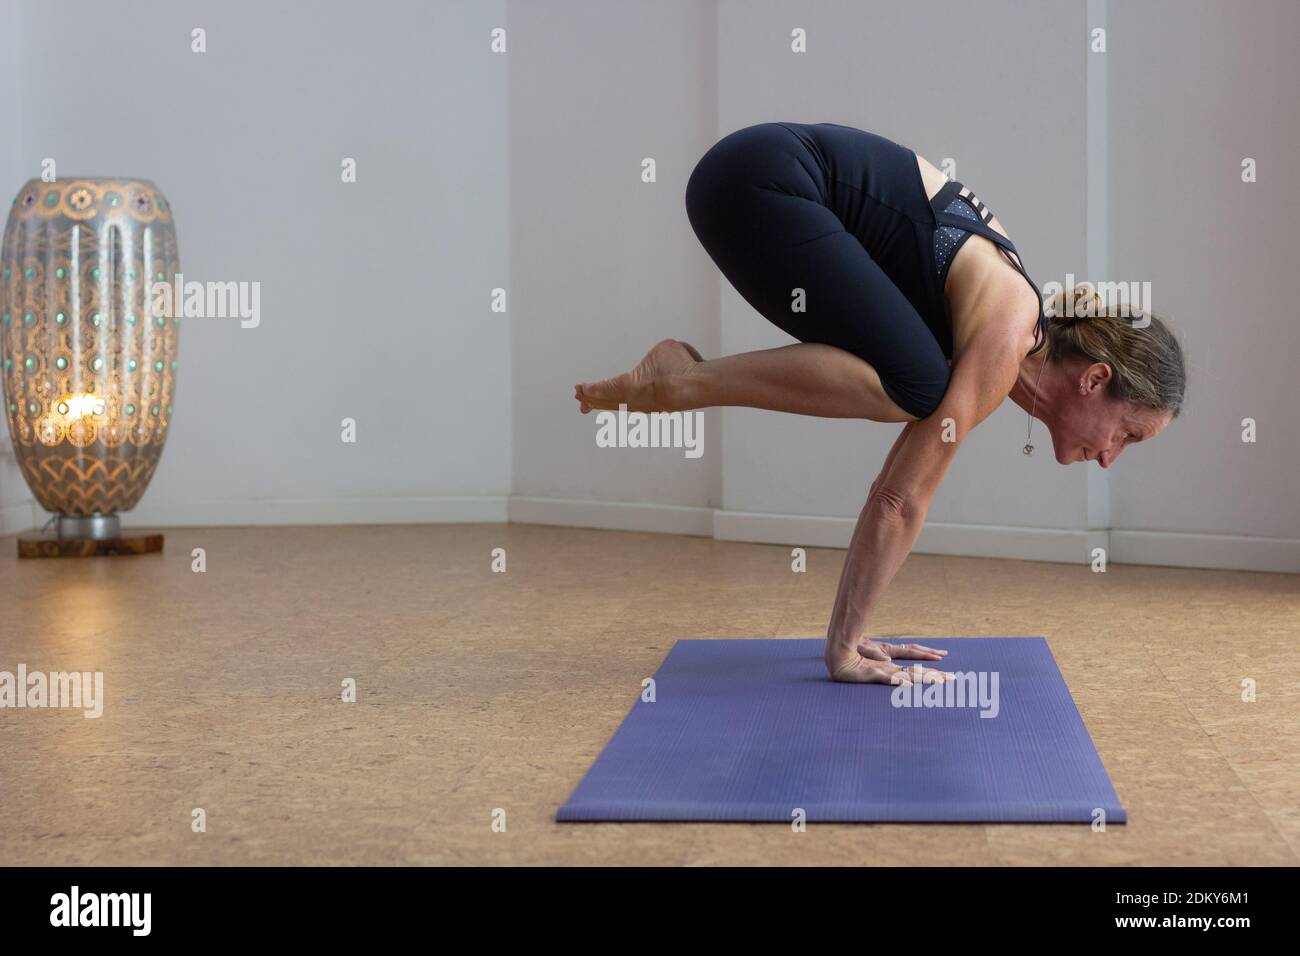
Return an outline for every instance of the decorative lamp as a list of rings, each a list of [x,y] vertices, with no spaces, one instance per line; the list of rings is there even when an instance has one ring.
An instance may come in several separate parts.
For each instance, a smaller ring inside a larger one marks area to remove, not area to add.
[[[0,249],[0,367],[8,428],[20,468],[38,504],[55,515],[52,530],[19,536],[19,556],[73,556],[160,551],[162,535],[122,532],[119,515],[137,505],[157,466],[172,416],[179,317],[154,315],[151,287],[156,282],[170,282],[180,270],[171,207],[156,185],[144,180],[81,178],[51,182],[30,180],[13,200]]]

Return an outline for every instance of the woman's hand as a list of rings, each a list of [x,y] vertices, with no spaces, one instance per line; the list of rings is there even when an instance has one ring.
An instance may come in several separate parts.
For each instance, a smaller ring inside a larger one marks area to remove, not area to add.
[[[942,683],[950,679],[955,679],[955,675],[914,664],[911,668],[895,664],[893,660],[919,660],[942,661],[948,652],[913,643],[897,644],[865,639],[856,648],[846,650],[828,642],[825,661],[832,680],[840,682],[875,683],[910,686],[917,682],[928,683]]]

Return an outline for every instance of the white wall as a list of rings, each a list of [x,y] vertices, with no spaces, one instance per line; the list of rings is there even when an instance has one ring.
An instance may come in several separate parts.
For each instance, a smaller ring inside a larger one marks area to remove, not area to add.
[[[512,3],[510,102],[514,394],[514,519],[680,531],[800,543],[843,543],[897,429],[733,409],[707,419],[705,459],[690,463],[674,452],[596,449],[594,421],[577,419],[569,402],[571,384],[629,368],[653,342],[667,336],[686,338],[710,356],[791,342],[751,309],[719,275],[689,228],[683,205],[684,185],[696,161],[722,134],[749,123],[775,119],[842,122],[884,132],[937,160],[950,155],[1019,238],[1038,281],[1084,267],[1084,159],[1065,138],[1046,145],[1032,114],[1084,103],[1083,13],[1066,0],[1027,12],[1010,2],[995,4],[981,16],[956,1],[936,10],[861,3],[603,3],[587,2]],[[964,450],[934,508],[920,549],[1010,553],[1081,561],[1086,554],[1088,483],[1084,471],[1063,471],[1046,456],[1024,459],[1024,415],[1010,408],[999,412]],[[1020,92],[1018,63],[1040,55],[1061,60],[1059,69]],[[938,67],[911,88],[897,77],[915,74],[916,48]],[[987,59],[960,70],[971,34],[981,36]],[[795,25],[810,31],[810,53],[792,55],[788,36]],[[638,164],[645,155],[658,160],[658,183],[641,184]],[[1009,126],[1025,160],[1009,164],[1003,135]],[[962,109],[953,91],[979,89],[978,110]],[[1036,214],[1044,204],[1060,206],[1067,229]]]
[[[508,286],[506,59],[489,51],[490,30],[505,25],[505,2],[378,0],[365,4],[63,0],[26,0],[17,65],[34,96],[19,172],[7,170],[7,189],[38,173],[42,157],[55,157],[60,174],[134,175],[157,181],[174,206],[185,278],[261,282],[261,326],[243,330],[234,319],[189,319],[182,325],[175,418],[157,474],[130,522],[141,524],[503,519],[510,482],[509,332],[507,318],[489,311],[491,289]],[[340,442],[340,421],[349,416],[359,423],[356,445]],[[341,183],[342,157],[358,160],[358,183]],[[207,53],[190,52],[192,28],[207,29]]]
[[[1300,348],[1294,281],[1300,194],[1295,185],[1294,159],[1300,152],[1296,102],[1300,73],[1293,46],[1300,35],[1300,7],[1290,0],[1257,0],[1248,4],[1186,0],[1143,0],[1112,4],[1110,33],[1112,261],[1120,273],[1151,281],[1156,312],[1171,314],[1190,362],[1186,410],[1151,447],[1130,452],[1112,474],[1112,509],[1118,550],[1136,560],[1300,571],[1300,417],[1296,414],[1295,364]],[[1240,165],[1247,156],[1258,162],[1258,182],[1242,183]],[[1242,419],[1257,421],[1258,442],[1242,443]]]
[[[601,450],[571,402],[572,383],[627,369],[660,337],[687,338],[709,356],[790,341],[749,308],[720,276],[688,226],[682,196],[695,162],[725,132],[763,120],[832,121],[879,131],[956,170],[998,212],[1039,284],[1094,272],[1153,281],[1157,310],[1172,313],[1193,364],[1187,410],[1156,443],[1130,451],[1111,472],[1020,455],[1026,416],[1008,402],[965,444],[935,502],[918,550],[1082,561],[1101,542],[1114,560],[1300,571],[1300,510],[1294,501],[1298,429],[1287,373],[1300,338],[1284,284],[1297,197],[1285,174],[1300,135],[1292,101],[1298,75],[1287,46],[1300,17],[1286,0],[1196,0],[892,3],[843,0],[498,0],[484,3],[381,0],[367,5],[27,0],[0,11],[0,82],[17,136],[0,143],[0,176],[14,188],[53,155],[62,174],[113,173],[154,177],[174,201],[186,276],[263,283],[262,328],[198,319],[183,326],[177,416],[159,471],[134,520],[137,524],[471,520],[512,519],[630,527],[807,544],[842,544],[897,427],[740,411],[708,412],[702,460],[671,450]],[[11,460],[0,456],[0,529],[22,519],[28,499]],[[1088,29],[1108,26],[1109,53],[1088,55]],[[1239,183],[1240,158],[1260,160],[1260,183]],[[360,183],[339,183],[341,157],[359,159]],[[508,289],[508,316],[488,311],[489,289]],[[489,30],[507,26],[509,53],[489,53]],[[338,421],[357,418],[360,444],[341,444]],[[188,51],[193,26],[208,29],[208,54]],[[1240,443],[1240,420],[1259,421],[1259,443]],[[789,52],[794,27],[808,31],[809,53]],[[641,182],[643,158],[657,161],[657,182]]]
[[[1130,451],[1115,470],[1058,466],[1049,454],[1022,456],[1025,416],[1009,402],[965,444],[934,504],[917,550],[1084,562],[1100,544],[1117,560],[1300,571],[1295,525],[1300,516],[1285,487],[1296,468],[1295,420],[1284,418],[1286,346],[1269,352],[1272,374],[1260,385],[1255,341],[1217,319],[1248,312],[1252,330],[1279,346],[1296,345],[1276,281],[1284,224],[1297,199],[1271,204],[1260,186],[1253,206],[1234,206],[1220,232],[1206,231],[1174,181],[1156,186],[1157,212],[1143,212],[1154,172],[1192,153],[1230,116],[1242,139],[1273,148],[1278,177],[1298,131],[1288,104],[1295,68],[1270,85],[1296,21],[1274,3],[1249,16],[1230,3],[1116,5],[1104,0],[925,4],[719,0],[717,4],[669,5],[658,22],[638,3],[511,4],[513,34],[527,45],[511,62],[511,204],[515,347],[540,362],[515,364],[515,519],[698,532],[753,540],[842,545],[897,428],[730,409],[722,415],[721,494],[706,494],[713,472],[692,471],[670,455],[595,451],[589,428],[573,428],[558,397],[575,380],[627,368],[656,337],[692,337],[731,353],[789,342],[721,280],[717,339],[706,321],[685,321],[661,297],[675,286],[678,303],[707,309],[709,262],[685,224],[679,194],[694,160],[724,133],[763,120],[830,121],[876,130],[938,162],[949,157],[1008,227],[1039,285],[1067,278],[1151,278],[1174,316],[1191,302],[1219,323],[1203,344],[1199,328],[1179,324],[1193,363],[1190,409],[1161,441]],[[1268,422],[1260,446],[1239,446],[1240,393]],[[1216,355],[1225,336],[1235,345],[1219,360],[1222,386],[1198,390],[1212,369],[1197,368],[1197,355]],[[1188,242],[1201,286],[1215,285],[1221,301],[1172,283],[1186,272]],[[660,160],[659,185],[644,188],[631,175],[642,154]],[[1113,45],[1105,56],[1089,54],[1089,29],[1108,26]],[[1249,262],[1253,289],[1244,299],[1227,269]],[[1211,433],[1201,432],[1196,407],[1201,402],[1223,421]],[[1257,256],[1222,240],[1255,231]],[[808,31],[809,53],[789,52],[793,27]],[[1262,48],[1278,51],[1248,70],[1249,54]],[[716,83],[716,126],[710,130],[709,83]],[[1200,110],[1186,96],[1217,89]],[[550,146],[555,139],[576,140],[567,153]]]
[[[596,416],[580,417],[572,396],[574,383],[607,377],[633,367],[650,347],[665,337],[685,339],[712,356],[718,353],[718,275],[689,228],[684,207],[684,188],[696,161],[717,138],[715,20],[712,4],[683,0],[572,0],[510,5],[510,158],[512,331],[514,407],[514,496],[511,516],[516,520],[553,520],[684,531],[707,531],[711,518],[705,508],[717,503],[720,457],[717,412],[706,414],[703,457],[690,461],[674,449],[600,449],[595,444]],[[635,508],[570,506],[552,499],[654,504],[647,517]],[[642,159],[656,161],[657,182],[642,183]]]
[[[974,4],[952,0],[921,5],[846,0],[812,3],[722,1],[720,25],[720,132],[766,120],[840,123],[874,131],[908,146],[938,165],[946,158],[956,159],[956,176],[987,202],[1017,244],[1030,275],[1041,285],[1070,271],[1085,272],[1085,154],[1064,126],[1085,116],[1084,10],[1072,0],[1028,4],[998,0]],[[900,426],[820,420],[745,410],[725,412],[724,508],[749,514],[725,519],[729,536],[843,544]],[[964,443],[930,509],[917,550],[985,553],[1084,561],[1087,554],[1087,474],[1082,468],[1063,469],[1053,461],[1046,432],[1038,425],[1039,455],[1024,457],[1026,414],[1008,401]],[[728,353],[791,343],[724,284],[722,324],[723,348]],[[790,34],[797,27],[807,31],[807,54],[791,53]],[[831,525],[772,516],[837,516]]]
[[[1178,324],[1193,365],[1188,411],[1159,441],[1130,451],[1115,469],[1056,465],[1040,423],[1036,457],[1022,456],[1026,415],[1008,402],[964,445],[932,507],[917,550],[1085,562],[1100,544],[1113,560],[1300,571],[1294,479],[1298,456],[1286,368],[1298,334],[1276,278],[1286,275],[1284,235],[1297,197],[1278,194],[1298,130],[1292,103],[1296,68],[1286,57],[1297,14],[1277,1],[1249,13],[1223,0],[1195,4],[993,0],[923,4],[720,0],[686,9],[672,4],[656,26],[639,3],[513,3],[515,36],[539,47],[512,63],[510,92],[516,425],[513,515],[516,519],[683,531],[750,540],[841,546],[898,427],[732,410],[722,414],[721,499],[670,455],[595,451],[588,430],[565,425],[564,395],[572,381],[628,367],[649,343],[664,335],[714,340],[698,308],[714,294],[707,259],[686,224],[679,194],[694,161],[721,135],[751,123],[777,119],[838,122],[882,132],[937,162],[949,157],[1011,232],[1038,284],[1075,277],[1152,279],[1159,310],[1198,316]],[[720,281],[717,345],[728,353],[790,342]],[[1245,153],[1272,155],[1273,182],[1238,200],[1234,170]],[[642,154],[660,158],[660,184],[641,189],[629,169]],[[1217,188],[1208,229],[1182,187]],[[1261,443],[1241,447],[1240,418],[1261,419]],[[1090,29],[1110,30],[1109,53],[1089,53]],[[662,300],[685,288],[691,324]],[[555,138],[575,138],[565,166],[549,145]],[[790,53],[790,32],[807,30],[808,53]],[[716,128],[701,101],[716,81]],[[675,189],[659,203],[637,202]],[[580,180],[583,196],[563,195]],[[607,228],[606,209],[622,228]]]

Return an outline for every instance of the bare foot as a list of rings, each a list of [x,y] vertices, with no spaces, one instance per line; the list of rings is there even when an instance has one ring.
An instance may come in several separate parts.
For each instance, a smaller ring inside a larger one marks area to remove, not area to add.
[[[652,412],[673,410],[672,381],[674,377],[685,374],[697,363],[704,361],[700,353],[687,343],[667,338],[656,344],[633,370],[603,381],[575,385],[575,398],[580,404],[580,411],[585,415],[593,409],[617,410],[621,404],[627,405],[629,411]]]

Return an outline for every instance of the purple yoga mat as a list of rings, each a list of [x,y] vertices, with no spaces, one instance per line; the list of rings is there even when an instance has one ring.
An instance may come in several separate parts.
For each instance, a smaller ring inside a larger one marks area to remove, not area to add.
[[[1044,638],[1038,637],[923,639],[927,645],[950,650],[940,669],[967,675],[961,682],[905,688],[832,683],[826,675],[821,639],[678,640],[655,675],[654,703],[640,698],[556,817],[560,821],[739,821],[791,823],[802,809],[808,822],[1030,822],[1091,823],[1100,809],[1107,823],[1124,823],[1126,816]],[[925,694],[948,693],[954,695],[928,707]]]

